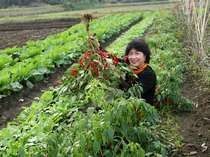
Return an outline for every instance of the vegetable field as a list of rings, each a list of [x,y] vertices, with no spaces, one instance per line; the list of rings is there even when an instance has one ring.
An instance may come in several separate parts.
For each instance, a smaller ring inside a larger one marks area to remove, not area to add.
[[[192,110],[192,102],[182,95],[182,87],[184,80],[184,74],[187,64],[184,56],[185,48],[179,37],[176,19],[171,11],[144,11],[132,13],[120,13],[108,15],[95,19],[90,22],[90,29],[107,51],[111,53],[112,59],[107,59],[107,69],[101,71],[100,58],[92,58],[86,53],[88,49],[87,34],[83,23],[77,24],[65,31],[54,35],[48,36],[45,40],[31,41],[27,42],[25,46],[21,47],[13,47],[0,50],[0,99],[12,94],[15,92],[19,92],[25,87],[33,89],[37,82],[42,81],[47,75],[52,74],[59,67],[66,65],[71,65],[67,70],[58,85],[54,88],[44,91],[38,99],[32,102],[31,106],[24,109],[13,121],[9,122],[6,127],[0,130],[0,157],[111,157],[158,157],[179,156],[178,151],[182,146],[181,135],[172,133],[175,128],[176,122],[172,121],[172,126],[163,127],[163,113],[167,114],[174,110],[177,112],[187,112]],[[120,81],[120,77],[126,70],[123,63],[119,63],[115,57],[122,58],[124,54],[127,44],[134,38],[144,38],[149,45],[152,53],[150,66],[156,71],[158,84],[156,91],[157,103],[160,109],[157,109],[141,99],[118,88]],[[94,63],[89,71],[81,70],[81,65],[85,64],[84,57]]]

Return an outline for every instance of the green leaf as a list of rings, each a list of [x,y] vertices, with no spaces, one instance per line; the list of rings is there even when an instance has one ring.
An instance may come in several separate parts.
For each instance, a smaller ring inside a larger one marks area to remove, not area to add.
[[[99,151],[100,149],[100,143],[96,140],[94,140],[93,145],[93,151],[96,156]]]
[[[144,149],[140,147],[138,150],[138,154],[139,156],[137,157],[145,157],[145,153]]]
[[[34,87],[33,83],[27,80],[26,82],[26,86],[31,89]]]
[[[38,69],[33,71],[32,74],[33,75],[41,75],[46,74],[52,72],[47,68],[40,68]]]
[[[14,82],[10,84],[12,90],[14,91],[18,91],[22,89],[23,88],[23,84],[22,86],[19,82]]]
[[[18,149],[18,155],[16,156],[21,157],[25,157],[25,152],[23,147],[20,147],[19,151]]]

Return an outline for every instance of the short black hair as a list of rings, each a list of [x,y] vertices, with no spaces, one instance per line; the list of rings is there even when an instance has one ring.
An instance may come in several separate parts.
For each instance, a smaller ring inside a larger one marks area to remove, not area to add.
[[[136,49],[136,50],[141,52],[145,55],[146,59],[145,58],[145,63],[148,63],[149,65],[151,52],[148,45],[145,41],[145,40],[139,38],[135,38],[137,39],[134,39],[130,42],[128,44],[126,48],[125,55],[126,56],[128,55],[130,50],[132,49]]]

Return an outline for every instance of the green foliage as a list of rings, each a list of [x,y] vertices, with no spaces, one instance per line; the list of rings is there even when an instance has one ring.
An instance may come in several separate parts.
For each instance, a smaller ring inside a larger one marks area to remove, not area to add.
[[[67,93],[58,97],[54,97],[56,90],[45,92],[42,96],[39,102],[34,103],[31,107],[27,109],[18,116],[16,122],[10,123],[8,127],[2,130],[0,133],[1,156],[15,156],[18,154],[25,154],[25,156],[31,156],[35,155],[40,156],[46,155],[51,156],[63,156],[71,154],[74,156],[84,156],[88,155],[95,156],[102,154],[106,156],[125,156],[130,153],[131,155],[137,154],[141,156],[145,156],[145,151],[148,152],[147,147],[151,151],[153,151],[152,145],[148,147],[153,140],[157,140],[149,128],[150,125],[155,125],[158,121],[158,116],[155,109],[141,100],[134,98],[125,99],[121,96],[124,95],[123,91],[119,94],[111,94],[119,92],[118,90],[107,86],[98,80],[92,80],[87,86],[84,97],[81,99],[74,98],[78,96],[73,93]],[[96,112],[97,107],[101,108]]]
[[[183,79],[183,73],[185,69],[185,65],[184,56],[182,52],[182,45],[176,37],[176,23],[174,17],[167,12],[159,12],[153,13],[145,12],[145,17],[142,21],[135,25],[108,47],[108,50],[120,56],[124,56],[125,49],[128,42],[135,38],[143,37],[144,33],[148,27],[152,24],[153,19],[155,24],[150,28],[147,34],[149,34],[145,38],[150,47],[152,54],[151,64],[150,64],[155,71],[157,75],[158,84],[156,93],[158,102],[163,105],[174,105],[175,109],[189,111],[192,107],[192,103],[181,96],[181,87]],[[130,93],[135,95],[135,92],[131,91]],[[154,18],[155,15],[158,18]]]
[[[28,42],[27,45],[20,49],[16,48],[2,50],[0,53],[9,59],[7,63],[4,59],[3,64],[4,68],[0,72],[0,94],[5,95],[9,94],[14,89],[12,85],[15,82],[23,82],[29,80],[33,82],[43,79],[43,75],[51,73],[56,66],[60,66],[62,64],[68,64],[77,57],[81,55],[81,52],[87,50],[87,45],[85,27],[81,24],[79,24],[74,26],[68,30],[64,32],[51,36],[44,40],[35,42]],[[137,21],[141,19],[141,13],[135,15],[135,14],[128,13],[126,14],[118,14],[106,16],[99,19],[93,21],[91,25],[91,29],[96,33],[98,39],[103,43],[122,30],[126,28],[133,22]],[[11,57],[15,54],[19,54],[17,58],[11,60]]]
[[[176,36],[176,21],[172,15],[165,13],[161,13],[162,18],[156,19],[156,23],[162,24],[158,25],[152,27],[147,38],[146,38],[151,48],[154,55],[153,55],[151,64],[157,74],[158,78],[158,84],[157,97],[161,104],[166,105],[166,104],[179,110],[181,109],[187,111],[192,110],[192,103],[181,95],[181,91],[183,80],[183,73],[185,69],[185,58],[183,54],[183,46],[178,40]]]
[[[25,156],[54,156],[63,157],[71,155],[74,156],[122,156],[138,156],[143,157],[150,153],[166,155],[166,147],[154,133],[152,128],[159,123],[159,117],[155,108],[146,103],[142,100],[135,97],[125,98],[126,94],[122,91],[112,87],[112,82],[103,81],[98,79],[90,79],[84,89],[77,89],[81,92],[70,92],[72,91],[59,92],[68,85],[72,83],[68,78],[68,72],[66,75],[66,84],[52,91],[48,91],[43,94],[38,102],[34,102],[31,107],[28,108],[23,111],[14,122],[10,123],[7,128],[0,131],[0,156],[16,156],[20,155]]]
[[[117,88],[115,82],[98,79],[88,78],[84,83],[82,88],[78,88],[73,91],[67,89],[73,83],[69,76],[69,71],[67,71],[62,85],[51,91],[46,91],[41,97],[39,101],[35,102],[20,114],[15,121],[9,123],[8,126],[0,131],[0,156],[4,157],[11,156],[23,156],[32,157],[36,156],[63,157],[74,156],[78,157],[89,156],[99,156],[112,157],[110,156],[125,157],[130,156],[149,157],[156,156],[165,157],[169,156],[169,150],[171,143],[167,133],[159,127],[160,119],[156,109],[143,100],[133,96],[127,97],[127,93]],[[161,102],[165,104],[165,98],[170,98],[177,101],[182,99],[179,94],[182,80],[181,76],[184,68],[181,52],[182,47],[175,37],[173,32],[175,31],[174,26],[173,19],[168,13],[160,14],[155,14],[149,13],[144,15],[143,20],[118,39],[111,47],[115,50],[119,50],[119,48],[123,48],[125,43],[134,38],[142,35],[152,23],[151,19],[155,21],[154,27],[150,28],[149,35],[147,40],[151,46],[153,54],[152,65],[158,76],[158,83],[160,87],[158,94],[161,98]],[[119,55],[122,55],[123,51],[113,51]],[[100,37],[105,33],[102,30]],[[94,27],[102,26],[96,24]],[[117,74],[112,76],[118,78]],[[116,66],[121,70],[121,66]],[[174,123],[169,123],[171,127]]]

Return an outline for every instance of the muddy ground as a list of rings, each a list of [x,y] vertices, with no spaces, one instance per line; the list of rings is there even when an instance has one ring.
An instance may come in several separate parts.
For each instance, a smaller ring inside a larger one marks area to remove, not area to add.
[[[185,80],[183,84],[183,88],[182,92],[185,97],[191,100],[194,104],[194,108],[192,112],[188,113],[180,113],[176,115],[176,117],[177,121],[180,126],[180,132],[183,137],[184,146],[181,151],[181,156],[202,157],[210,157],[210,88],[209,83],[208,83],[204,81],[198,76],[194,76],[191,72],[187,72],[185,76]]]
[[[17,46],[22,46],[29,40],[38,40],[46,38],[49,35],[55,34],[66,30],[72,26],[80,22],[80,20],[78,19],[61,19],[59,20],[48,21],[44,21],[21,23],[1,24],[0,25],[0,49],[3,49],[8,47]]]
[[[210,83],[208,79],[209,75],[204,77],[203,78],[204,73],[202,74],[199,70],[195,73],[193,73],[193,70],[188,70],[185,75],[185,80],[183,84],[182,94],[187,98],[191,100],[194,104],[194,108],[192,112],[188,113],[181,113],[177,115],[176,116],[178,123],[180,126],[180,132],[183,137],[184,146],[181,151],[181,156],[198,157],[210,157]],[[208,33],[207,40],[210,41],[210,24],[208,27]],[[208,46],[210,47],[210,42],[208,42]],[[210,57],[207,62],[210,63]],[[209,71],[209,67],[205,67],[208,69]],[[207,52],[209,56],[209,52]]]

